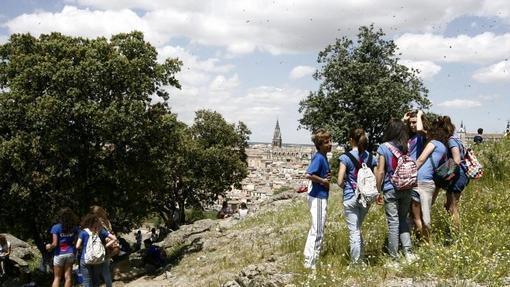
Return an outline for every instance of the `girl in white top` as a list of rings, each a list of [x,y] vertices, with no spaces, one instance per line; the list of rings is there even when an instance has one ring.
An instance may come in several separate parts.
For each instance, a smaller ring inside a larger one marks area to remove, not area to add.
[[[0,235],[0,276],[2,276],[3,277],[6,273],[6,269],[5,267],[9,259],[9,256],[11,252],[11,245],[9,241],[8,242],[5,235]]]

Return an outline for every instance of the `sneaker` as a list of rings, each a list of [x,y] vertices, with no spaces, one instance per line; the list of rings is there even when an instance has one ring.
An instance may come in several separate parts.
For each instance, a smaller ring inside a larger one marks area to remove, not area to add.
[[[306,269],[315,270],[316,268],[316,266],[315,265],[308,262],[305,262],[304,264],[304,268]]]
[[[405,259],[406,263],[410,264],[418,260],[419,259],[418,256],[413,253],[406,253],[405,255]]]

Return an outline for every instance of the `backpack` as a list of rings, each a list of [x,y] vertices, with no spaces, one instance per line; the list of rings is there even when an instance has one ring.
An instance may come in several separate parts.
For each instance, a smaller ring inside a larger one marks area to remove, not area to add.
[[[411,159],[407,154],[402,154],[399,150],[389,143],[385,143],[386,146],[398,160],[398,163],[395,169],[393,174],[390,179],[391,183],[394,185],[395,189],[400,191],[404,190],[408,190],[413,188],[417,186],[417,175],[418,171],[417,167],[416,162]]]
[[[84,256],[84,263],[88,265],[95,265],[103,263],[105,259],[105,248],[98,234],[97,233],[93,233],[87,228],[83,229],[88,233],[89,237],[86,246],[86,250]]]
[[[370,167],[364,162],[360,164],[350,152],[345,154],[349,157],[357,171],[356,178],[357,176],[356,187],[355,192],[359,198],[359,202],[361,203],[363,207],[367,207],[367,205],[373,203],[376,199],[379,194],[376,185],[376,179],[374,174],[372,171],[372,154],[369,153],[367,162],[369,163]]]
[[[436,185],[442,188],[446,188],[459,172],[459,167],[452,158],[448,158],[441,164],[436,168],[432,156],[429,156],[429,160],[431,161],[434,173],[433,177]]]
[[[472,149],[468,148],[465,153],[464,160],[465,160],[466,168],[466,174],[469,178],[474,179],[478,179],[482,177],[483,173],[483,167],[476,157]]]

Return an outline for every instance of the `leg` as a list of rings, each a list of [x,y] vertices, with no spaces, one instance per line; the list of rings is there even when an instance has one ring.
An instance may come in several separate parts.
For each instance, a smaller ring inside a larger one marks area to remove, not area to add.
[[[431,218],[431,212],[432,200],[434,192],[436,188],[433,181],[424,181],[422,182],[418,182],[418,191],[420,195],[421,203],[421,207],[423,226],[423,237],[426,242],[430,242]]]
[[[52,285],[52,287],[60,287],[60,283],[62,278],[63,278],[64,268],[63,266],[59,266],[55,264],[54,265],[54,279]]]
[[[361,232],[360,228],[362,219],[360,215],[360,209],[358,206],[357,200],[354,196],[353,198],[343,202],[344,208],[344,213],[346,222],[349,232],[350,251],[351,263],[357,263],[362,259],[362,247]]]
[[[72,270],[73,264],[71,260],[71,263],[66,263],[65,267],[64,268],[64,274],[65,282],[64,286],[67,287],[72,287]]]
[[[411,213],[414,225],[414,227],[415,233],[417,238],[421,238],[423,230],[422,222],[421,218],[422,218],[421,208],[421,204],[413,199],[411,202]]]
[[[318,199],[313,197],[308,196],[308,205],[311,216],[311,226],[309,230],[307,240],[305,244],[304,254],[305,260],[305,266],[310,267],[314,266],[315,262],[315,258],[314,245],[317,238],[318,228],[318,222],[317,211]]]
[[[86,265],[82,262],[80,262],[80,268],[82,273],[83,281],[83,287],[93,287],[93,283],[92,276],[93,276],[92,271],[93,271],[91,266],[88,266]]]
[[[388,246],[387,246],[389,254],[392,258],[397,259],[398,257],[399,235],[399,227],[398,206],[396,196],[396,190],[389,190],[384,193],[384,205],[388,228]]]
[[[454,192],[448,191],[447,194],[447,199],[446,208],[451,217],[452,225],[454,229],[458,232],[460,229],[460,215],[458,203],[459,203],[461,193],[459,192]]]
[[[106,256],[105,261],[102,265],[102,271],[101,271],[105,285],[107,286],[105,287],[112,287],[112,281],[110,265],[110,258]]]
[[[409,210],[411,205],[411,195],[410,191],[398,191],[397,210],[398,208],[398,232],[400,240],[404,253],[406,254],[411,252],[412,246],[410,232],[409,223],[407,219],[409,214]]]

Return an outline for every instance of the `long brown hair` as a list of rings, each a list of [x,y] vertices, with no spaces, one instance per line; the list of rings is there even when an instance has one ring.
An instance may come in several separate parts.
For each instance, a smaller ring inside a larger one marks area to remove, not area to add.
[[[353,140],[354,143],[357,147],[360,154],[364,152],[366,149],[368,141],[365,131],[361,128],[354,128],[350,130],[349,134],[349,138]]]
[[[59,222],[61,223],[63,232],[66,233],[70,232],[74,227],[77,227],[78,222],[78,218],[71,208],[67,207],[63,207],[59,212]]]
[[[105,209],[100,206],[96,205],[94,205],[90,207],[90,213],[96,215],[99,219],[102,225],[107,229],[111,232],[112,226],[111,228],[111,224],[108,218],[108,215]]]
[[[408,129],[406,125],[400,119],[392,118],[388,123],[384,132],[383,139],[384,142],[393,142],[400,146],[405,154],[408,150],[407,143],[409,138]]]
[[[446,145],[447,145],[449,137],[450,137],[450,128],[448,124],[448,122],[449,118],[445,120],[445,116],[440,116],[434,120],[431,125],[431,129],[429,130],[427,134],[427,138],[429,141],[432,140],[436,140],[441,142]]]

